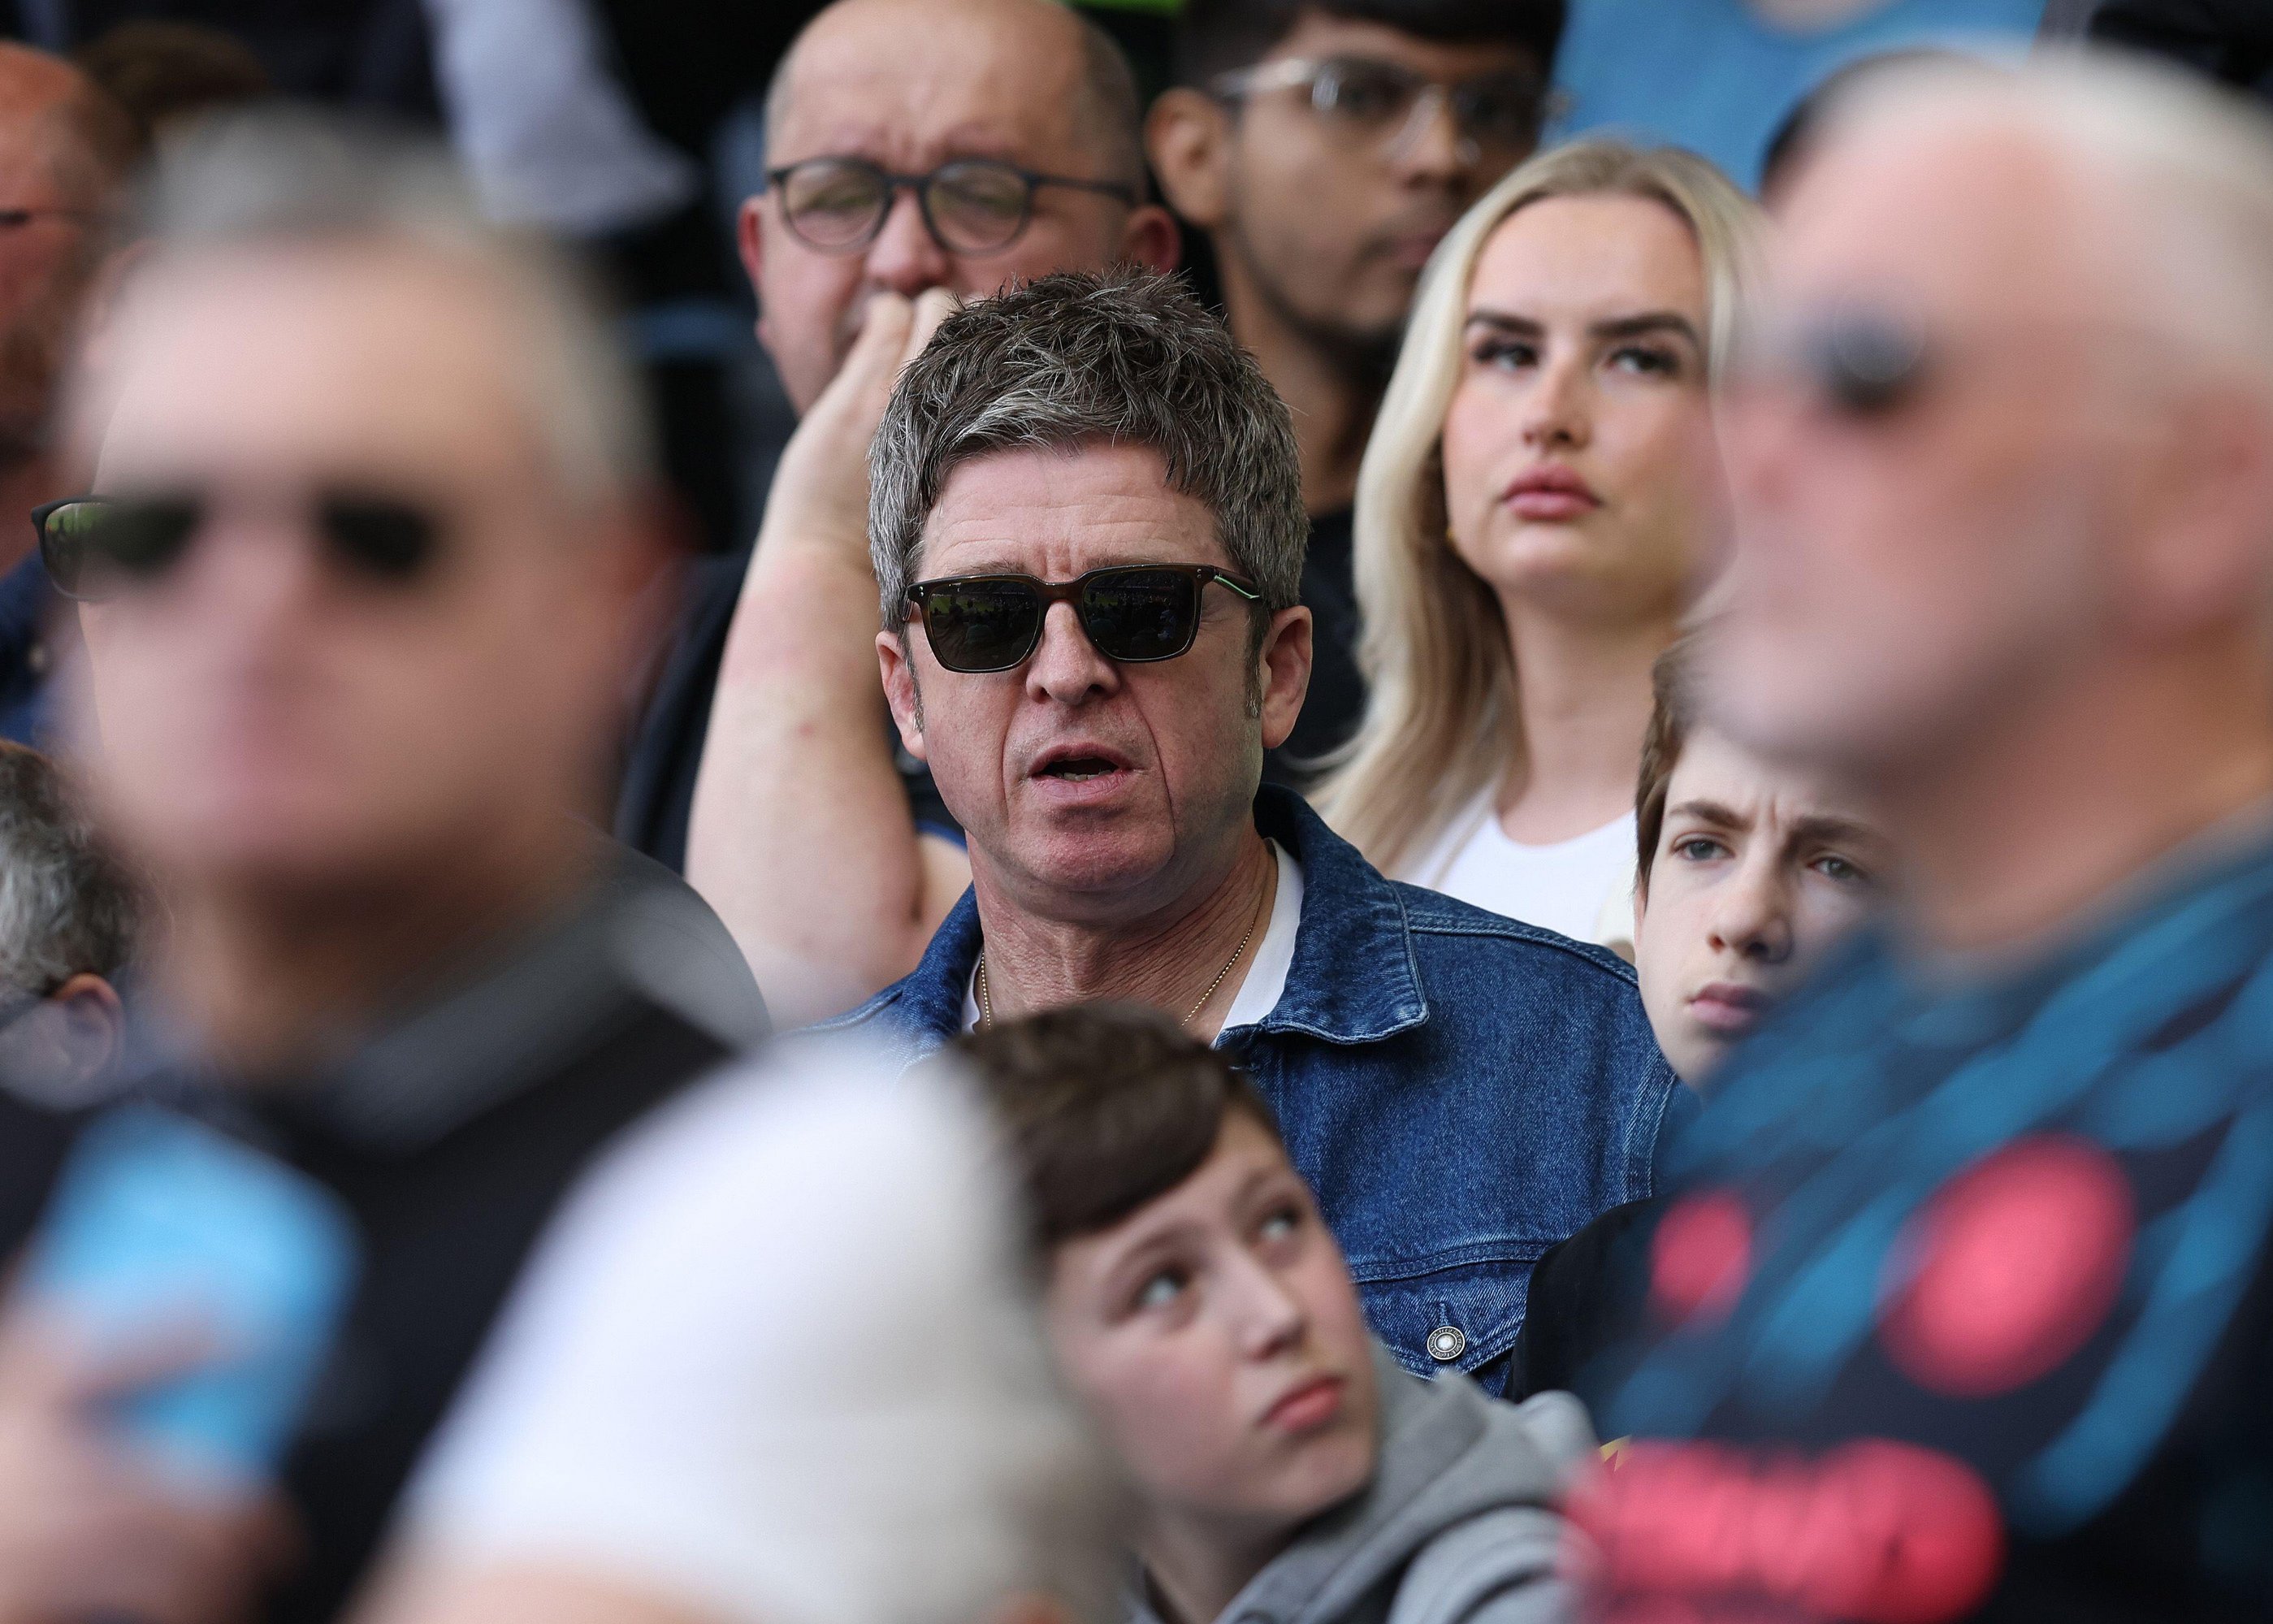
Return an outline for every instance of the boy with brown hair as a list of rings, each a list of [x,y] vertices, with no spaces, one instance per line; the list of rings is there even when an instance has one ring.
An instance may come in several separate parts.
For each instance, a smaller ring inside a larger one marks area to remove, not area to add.
[[[1050,1342],[1068,1380],[1125,1467],[1136,1496],[1133,1542],[1142,1569],[1132,1612],[1137,1624],[1203,1624],[1235,1616],[1246,1624],[1519,1624],[1564,1616],[1572,1594],[1557,1571],[1566,1528],[1552,1507],[1571,1469],[1591,1453],[1585,1414],[1567,1395],[1542,1395],[1519,1409],[1494,1402],[1457,1372],[1430,1382],[1407,1373],[1368,1332],[1351,1277],[1261,1099],[1221,1056],[1153,1011],[1094,1006],[1057,1010],[967,1035],[958,1045],[1000,1120],[1027,1199]]]

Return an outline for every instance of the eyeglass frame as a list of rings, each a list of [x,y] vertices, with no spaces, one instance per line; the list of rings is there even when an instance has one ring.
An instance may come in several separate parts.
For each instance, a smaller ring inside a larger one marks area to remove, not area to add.
[[[1089,582],[1099,575],[1136,571],[1171,573],[1196,579],[1201,598],[1209,585],[1219,583],[1235,593],[1251,609],[1266,602],[1261,587],[1253,581],[1211,565],[1186,563],[1137,563],[1099,567],[1067,582],[1053,583],[1016,571],[992,571],[912,582],[905,590],[906,611],[903,623],[924,620],[920,599],[928,593],[971,583],[1012,581],[1033,588],[1042,601],[1033,637],[1016,659],[998,666],[965,670],[940,663],[959,675],[994,675],[1016,671],[1033,657],[1046,634],[1050,610],[1060,602],[1071,605],[1084,637],[1099,656],[1118,665],[1157,664],[1188,655],[1195,645],[1204,613],[1204,603],[1196,603],[1190,632],[1180,648],[1163,654],[1129,658],[1111,655],[1098,646],[1080,613],[1079,598]],[[926,620],[926,643],[931,635]]]
[[[1114,198],[1133,210],[1142,200],[1137,188],[1129,184],[1074,177],[1032,170],[1003,160],[986,157],[954,157],[922,174],[898,173],[858,155],[822,154],[765,171],[768,189],[780,194],[788,178],[800,169],[821,162],[851,166],[870,172],[884,184],[883,199],[873,225],[856,239],[838,245],[816,243],[799,229],[784,194],[781,211],[784,224],[799,243],[817,252],[843,257],[866,252],[882,233],[903,191],[913,191],[926,229],[934,244],[948,254],[977,258],[1006,252],[1018,242],[1033,222],[1035,192],[1045,185],[1079,190]],[[984,248],[962,248],[949,243],[940,229],[928,191],[947,170],[965,166],[982,166],[1016,175],[1025,188],[1017,223],[1001,244]]]
[[[1208,81],[1208,89],[1219,100],[1236,102],[1260,92],[1302,87],[1312,110],[1325,117],[1332,110],[1317,106],[1318,86],[1329,69],[1346,64],[1358,64],[1403,77],[1417,86],[1413,107],[1401,127],[1381,146],[1392,162],[1405,156],[1440,112],[1451,111],[1462,162],[1475,163],[1482,155],[1482,143],[1465,128],[1452,99],[1459,90],[1491,75],[1476,75],[1457,82],[1437,79],[1401,63],[1359,53],[1321,57],[1285,57],[1219,73]],[[1566,94],[1542,79],[1534,139],[1567,109]]]
[[[0,229],[12,230],[23,228],[41,218],[66,219],[85,222],[101,221],[108,217],[106,210],[41,206],[12,206],[0,208]]]

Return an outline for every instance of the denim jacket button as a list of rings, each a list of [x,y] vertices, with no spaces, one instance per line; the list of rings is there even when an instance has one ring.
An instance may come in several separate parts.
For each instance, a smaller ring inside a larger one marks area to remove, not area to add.
[[[1451,1363],[1459,1358],[1467,1347],[1467,1339],[1464,1332],[1455,1326],[1444,1325],[1431,1332],[1427,1339],[1427,1350],[1432,1358],[1440,1363]]]

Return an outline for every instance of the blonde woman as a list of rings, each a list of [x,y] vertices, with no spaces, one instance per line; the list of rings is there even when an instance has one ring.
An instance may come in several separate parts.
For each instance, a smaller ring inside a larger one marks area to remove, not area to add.
[[[1631,932],[1634,782],[1652,706],[1651,669],[1719,548],[1726,507],[1710,417],[1710,386],[1753,267],[1759,229],[1755,208],[1715,168],[1691,154],[1588,139],[1542,154],[1513,172],[1470,209],[1432,259],[1358,480],[1354,564],[1372,694],[1362,726],[1319,795],[1323,811],[1384,872],[1566,934],[1624,947]]]

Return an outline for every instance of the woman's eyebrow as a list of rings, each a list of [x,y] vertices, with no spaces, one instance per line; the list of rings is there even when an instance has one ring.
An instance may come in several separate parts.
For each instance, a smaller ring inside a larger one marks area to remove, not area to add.
[[[1602,319],[1589,324],[1589,335],[1600,342],[1657,335],[1672,335],[1684,339],[1701,352],[1705,345],[1694,324],[1685,316],[1672,310],[1642,312]],[[1482,327],[1534,340],[1545,335],[1546,326],[1534,319],[1480,306],[1467,312],[1465,324],[1468,327]]]

